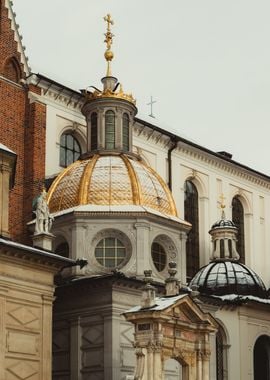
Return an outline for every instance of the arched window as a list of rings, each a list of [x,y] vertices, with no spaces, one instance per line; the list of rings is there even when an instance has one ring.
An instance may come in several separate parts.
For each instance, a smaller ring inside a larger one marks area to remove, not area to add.
[[[57,254],[64,257],[68,258],[69,256],[69,246],[67,242],[63,242],[61,243],[57,246],[55,250],[55,254]]]
[[[114,112],[109,110],[110,111],[106,111],[105,116],[105,148],[108,149],[114,149],[115,147],[115,116]]]
[[[199,269],[199,224],[198,201],[198,193],[195,185],[191,181],[187,180],[184,185],[184,216],[185,220],[191,223],[192,227],[188,235],[186,246],[186,252],[187,280],[189,281],[196,273]]]
[[[60,143],[60,166],[65,167],[76,161],[79,157],[81,153],[81,148],[77,140],[72,134],[66,133],[61,136]]]
[[[225,332],[221,326],[220,325],[216,334],[216,380],[226,380],[228,375],[227,374],[227,345]]]
[[[236,248],[240,256],[240,262],[245,263],[245,246],[244,225],[244,209],[242,204],[238,197],[234,197],[232,201],[232,220],[235,224],[238,229]]]
[[[220,242],[220,258],[224,258],[225,256],[225,252],[224,239],[221,239]]]
[[[254,347],[253,357],[254,363],[254,380],[270,380],[270,338],[265,335],[261,335],[257,340]]]
[[[155,266],[158,272],[160,272],[164,270],[166,265],[167,257],[166,253],[163,247],[159,243],[155,242],[152,244],[151,251],[152,259]]]
[[[125,113],[123,114],[122,123],[122,133],[123,149],[124,151],[128,151],[129,149],[129,117],[127,113]]]
[[[97,113],[95,112],[91,114],[91,150],[96,150],[97,148]]]
[[[16,58],[14,57],[10,57],[6,62],[4,68],[4,76],[8,79],[17,83],[19,83],[20,80],[22,76],[21,71],[20,65]]]
[[[98,263],[107,268],[115,268],[122,264],[125,261],[126,257],[126,249],[124,245],[119,239],[112,237],[108,237],[103,239],[97,244],[97,245],[95,249],[95,256]]]

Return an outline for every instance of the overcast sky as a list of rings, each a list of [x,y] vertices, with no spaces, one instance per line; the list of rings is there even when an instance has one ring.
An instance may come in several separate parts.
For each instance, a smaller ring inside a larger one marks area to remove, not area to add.
[[[148,104],[151,94],[156,102],[153,109],[156,118],[154,122],[215,151],[225,150],[233,154],[235,160],[270,175],[269,145],[270,135],[270,0],[264,0],[75,0],[13,0],[14,8],[32,71],[41,73],[77,90],[92,85],[100,87],[100,78],[105,75],[105,62],[103,56],[105,49],[104,34],[106,26],[103,17],[110,12],[115,22],[113,27],[114,39],[113,49],[115,56],[112,66],[112,72],[123,84],[125,90],[133,93],[137,100],[137,105],[141,113],[147,115],[150,111]]]

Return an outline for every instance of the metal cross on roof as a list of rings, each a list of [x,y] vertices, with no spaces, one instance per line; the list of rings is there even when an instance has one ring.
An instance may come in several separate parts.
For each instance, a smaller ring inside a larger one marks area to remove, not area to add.
[[[154,101],[152,96],[151,95],[151,100],[148,104],[147,102],[147,105],[150,105],[151,112],[150,112],[149,116],[154,118],[155,116],[153,114],[153,104],[157,102],[158,101]]]

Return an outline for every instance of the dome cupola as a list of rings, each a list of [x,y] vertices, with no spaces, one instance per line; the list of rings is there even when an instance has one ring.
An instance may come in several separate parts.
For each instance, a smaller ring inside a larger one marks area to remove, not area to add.
[[[65,169],[56,179],[49,190],[48,197],[49,207],[51,212],[56,212],[82,205],[89,204],[95,206],[107,205],[112,206],[139,206],[151,209],[170,216],[177,216],[175,204],[171,193],[163,179],[153,170],[149,167],[138,156],[117,153],[113,154],[108,154],[104,151],[103,154],[96,154],[83,160],[79,160]]]
[[[221,219],[213,224],[209,232],[212,237],[213,249],[209,264],[201,268],[193,278],[188,286],[196,286],[200,294],[209,295],[221,296],[233,294],[236,295],[253,296],[266,298],[267,294],[265,286],[260,277],[251,269],[239,261],[240,257],[236,249],[237,233],[237,228],[233,222],[225,218],[225,206],[222,201],[221,208]]]

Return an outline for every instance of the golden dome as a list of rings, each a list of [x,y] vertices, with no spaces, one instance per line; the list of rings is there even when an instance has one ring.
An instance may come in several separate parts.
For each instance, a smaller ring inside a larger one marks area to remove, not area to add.
[[[169,189],[163,180],[154,170],[149,167],[142,161],[135,157],[124,154],[114,155],[102,155],[96,154],[89,158],[77,161],[65,169],[56,179],[52,185],[48,194],[49,207],[51,212],[55,212],[75,207],[81,205],[119,205],[123,206],[128,205],[138,205],[150,208],[171,216],[178,216],[173,198]]]

